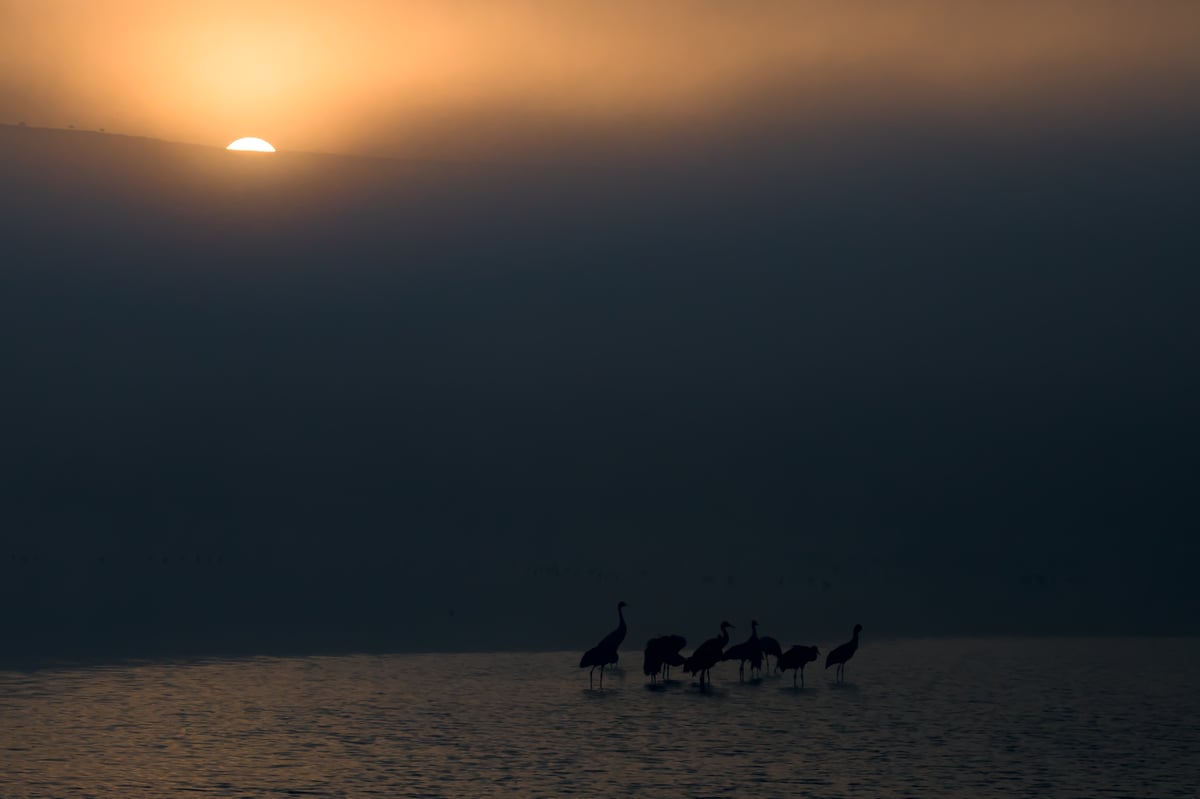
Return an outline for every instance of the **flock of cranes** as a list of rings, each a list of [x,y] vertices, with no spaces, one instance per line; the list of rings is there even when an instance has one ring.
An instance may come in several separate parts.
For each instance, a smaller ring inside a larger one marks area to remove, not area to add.
[[[768,636],[758,637],[758,621],[751,620],[751,637],[743,642],[730,646],[729,630],[735,626],[724,620],[720,626],[720,635],[705,641],[688,656],[681,654],[687,640],[680,635],[666,635],[652,638],[647,642],[644,654],[643,671],[653,684],[660,676],[668,680],[671,667],[682,667],[685,672],[697,676],[701,687],[711,683],[710,670],[718,663],[724,661],[738,661],[739,680],[744,680],[747,663],[753,676],[765,667],[770,673],[770,658],[775,657],[775,669],[779,671],[793,671],[793,685],[804,686],[804,666],[818,659],[820,652],[817,646],[794,645],[784,652],[777,640]],[[589,687],[593,687],[595,669],[600,668],[600,685],[602,689],[605,667],[616,664],[619,659],[619,647],[626,637],[627,625],[622,611],[628,604],[622,601],[617,606],[619,625],[596,645],[583,654],[578,667],[589,668]],[[825,668],[836,665],[835,680],[843,682],[845,665],[857,651],[862,625],[855,624],[851,640],[834,648],[826,657]]]

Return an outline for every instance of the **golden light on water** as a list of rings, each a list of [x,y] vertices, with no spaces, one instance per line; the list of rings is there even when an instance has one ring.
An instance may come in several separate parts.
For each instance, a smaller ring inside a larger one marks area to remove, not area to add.
[[[227,146],[226,150],[239,151],[247,151],[268,153],[272,153],[276,152],[275,148],[269,143],[261,138],[253,137],[244,137],[236,140]]]

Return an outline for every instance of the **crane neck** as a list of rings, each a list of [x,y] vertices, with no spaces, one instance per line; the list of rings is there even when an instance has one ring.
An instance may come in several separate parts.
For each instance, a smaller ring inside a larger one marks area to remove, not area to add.
[[[619,622],[618,629],[624,631],[627,625],[623,616],[623,608],[618,604],[618,610]]]

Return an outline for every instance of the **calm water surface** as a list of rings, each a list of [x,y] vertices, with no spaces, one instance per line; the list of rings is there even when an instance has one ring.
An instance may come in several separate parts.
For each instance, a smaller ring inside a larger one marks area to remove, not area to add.
[[[148,663],[103,667],[0,671],[0,796],[11,797],[279,796],[710,796],[921,797],[993,795],[1195,797],[1200,783],[1200,641],[1190,639],[864,641],[841,687],[813,667],[805,691],[792,690],[790,676],[739,685],[734,664],[718,666],[712,691],[700,692],[686,680],[655,691],[644,686],[637,650],[623,651],[624,675],[609,678],[604,691],[588,691],[586,671],[574,669],[579,653],[351,656]]]

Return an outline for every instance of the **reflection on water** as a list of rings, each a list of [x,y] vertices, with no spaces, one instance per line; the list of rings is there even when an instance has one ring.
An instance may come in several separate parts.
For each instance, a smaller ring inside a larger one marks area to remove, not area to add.
[[[1193,678],[1200,664],[1200,641],[1189,639],[1058,640],[864,642],[841,687],[814,667],[806,690],[792,690],[789,679],[769,676],[759,684],[739,684],[729,663],[714,668],[714,688],[701,692],[685,679],[648,691],[634,669],[613,678],[604,691],[586,691],[586,673],[574,668],[579,653],[357,656],[146,663],[111,667],[0,672],[0,794],[6,797],[87,796],[156,797],[198,792],[229,796],[313,795],[556,796],[569,792],[597,796],[796,795],[833,796],[1096,795],[1193,796],[1200,777],[1199,691]]]

